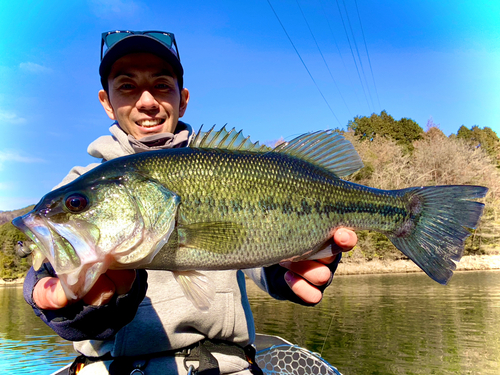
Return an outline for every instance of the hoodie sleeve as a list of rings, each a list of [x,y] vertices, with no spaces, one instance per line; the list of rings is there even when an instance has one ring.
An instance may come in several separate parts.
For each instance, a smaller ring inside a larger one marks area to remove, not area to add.
[[[87,305],[80,301],[58,310],[44,310],[37,307],[33,300],[33,290],[37,282],[45,277],[53,277],[55,273],[49,263],[44,263],[38,272],[31,268],[26,276],[23,288],[24,299],[33,309],[36,315],[56,333],[64,339],[72,341],[77,341],[93,339],[100,340],[108,339],[116,334],[119,330],[133,319],[141,302],[145,296],[147,288],[147,272],[143,270],[136,270],[136,279],[130,291],[125,294],[113,297],[110,302],[102,306],[95,306]]]

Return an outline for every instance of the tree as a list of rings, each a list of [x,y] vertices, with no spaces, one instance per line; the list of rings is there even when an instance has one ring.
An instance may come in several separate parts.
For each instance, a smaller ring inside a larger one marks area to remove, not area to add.
[[[498,163],[500,158],[500,140],[497,135],[492,129],[488,127],[484,127],[483,129],[476,125],[472,126],[470,130],[463,125],[459,129],[457,133],[457,138],[462,139],[468,143],[471,147],[476,148],[480,148],[484,151]]]
[[[367,140],[372,141],[377,137],[381,137],[394,140],[399,145],[404,146],[405,151],[413,151],[413,141],[422,139],[424,134],[423,130],[414,120],[407,118],[401,118],[398,122],[384,110],[378,115],[374,113],[369,117],[355,117],[353,121],[349,121],[347,128],[354,131],[354,135],[361,141]]]
[[[432,116],[430,116],[427,122],[426,127],[426,132],[433,128],[440,128],[440,124],[435,124]]]
[[[7,279],[16,279],[25,275],[30,266],[26,258],[23,259],[18,256],[15,251],[15,246],[18,241],[26,241],[27,237],[9,222],[0,225],[0,278]]]
[[[471,137],[471,130],[470,130],[464,125],[462,125],[459,129],[457,133],[457,138],[460,138],[465,140],[469,140]]]
[[[440,124],[435,124],[431,115],[427,122],[426,127],[425,135],[425,139],[442,139],[446,138],[446,136],[442,131],[440,128]]]

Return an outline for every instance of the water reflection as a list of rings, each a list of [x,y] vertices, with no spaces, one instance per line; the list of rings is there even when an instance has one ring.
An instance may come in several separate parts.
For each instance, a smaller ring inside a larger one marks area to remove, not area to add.
[[[257,330],[285,336],[289,340],[321,353],[324,343],[323,356],[345,374],[463,374],[467,373],[500,374],[500,271],[457,273],[448,286],[441,286],[422,274],[354,276],[338,277],[327,291],[327,297],[316,309],[275,302],[262,293],[252,292],[252,303],[255,313]],[[323,341],[332,321],[326,342]]]
[[[36,316],[25,302],[22,295],[22,288],[18,286],[1,286],[0,291],[0,374],[38,374],[42,375],[49,374],[71,361],[75,356],[71,343],[64,340],[55,335],[51,329],[44,325],[42,321]]]
[[[257,332],[280,335],[290,341],[318,352],[322,352],[324,357],[346,375],[379,374],[500,374],[500,272],[496,271],[456,273],[448,286],[441,286],[422,274],[352,276],[336,277],[323,302],[313,309],[272,299],[249,282],[248,286]],[[25,374],[29,373],[48,374],[69,362],[75,356],[71,344],[59,338],[37,318],[23,300],[21,287],[0,287],[0,373]]]

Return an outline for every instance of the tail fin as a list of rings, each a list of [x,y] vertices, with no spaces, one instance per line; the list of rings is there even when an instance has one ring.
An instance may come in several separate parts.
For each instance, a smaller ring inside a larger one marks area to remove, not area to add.
[[[479,186],[436,186],[432,187],[409,188],[399,192],[408,198],[412,219],[401,228],[398,232],[388,236],[392,243],[401,251],[411,259],[426,273],[434,280],[442,284],[446,284],[456,268],[456,263],[461,259],[464,249],[464,241],[471,234],[466,228],[476,228],[484,208],[484,204],[470,200],[484,197],[489,189]]]

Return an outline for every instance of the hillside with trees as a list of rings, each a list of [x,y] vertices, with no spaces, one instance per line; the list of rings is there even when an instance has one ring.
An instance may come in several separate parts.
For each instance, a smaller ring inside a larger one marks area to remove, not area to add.
[[[28,259],[17,256],[15,249],[17,242],[27,240],[26,236],[11,224],[11,220],[18,216],[22,215],[30,210],[32,206],[26,208],[12,211],[0,212],[0,279],[7,280],[11,280],[24,277],[30,266]]]
[[[474,126],[468,128],[462,125],[454,135],[446,136],[432,120],[428,121],[425,132],[415,121],[408,118],[396,120],[384,110],[379,115],[373,114],[369,117],[356,117],[348,123],[347,131],[340,131],[352,143],[359,153],[364,163],[364,168],[349,177],[350,181],[381,189],[399,189],[412,186],[435,185],[481,185],[489,188],[487,196],[482,200],[486,205],[479,227],[472,231],[466,243],[465,254],[498,254],[500,234],[500,141],[496,133],[490,128]],[[9,223],[15,217],[27,212],[30,208],[9,212],[0,212],[0,278],[11,279],[23,276],[29,266],[27,261],[15,256],[15,246],[18,240],[25,240],[24,235]],[[370,260],[375,259],[391,260],[405,258],[382,234],[360,230],[358,246],[352,251],[346,254],[344,259]]]
[[[348,130],[341,133],[353,143],[365,165],[362,169],[349,177],[350,181],[382,189],[399,189],[411,186],[436,185],[481,185],[489,188],[487,196],[482,200],[486,206],[479,226],[466,241],[465,254],[495,254],[499,252],[500,226],[500,171],[499,167],[500,141],[496,133],[487,127],[482,129],[474,125],[470,130],[464,126],[460,127],[457,133],[447,137],[431,119],[425,131],[412,120],[407,119],[395,120],[383,110],[380,115],[374,114],[369,117],[358,117],[348,123]],[[363,231],[358,233],[359,241],[357,248],[346,256],[368,259],[395,259],[404,257],[390,242],[385,236],[377,233]],[[407,138],[400,136],[404,133]]]

